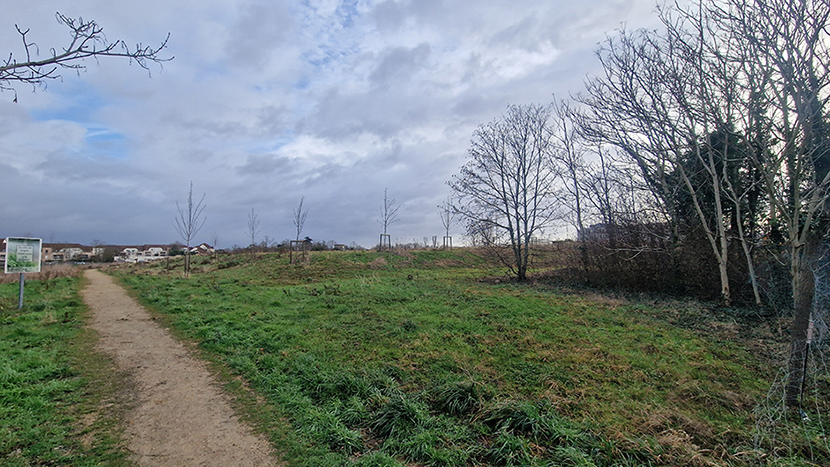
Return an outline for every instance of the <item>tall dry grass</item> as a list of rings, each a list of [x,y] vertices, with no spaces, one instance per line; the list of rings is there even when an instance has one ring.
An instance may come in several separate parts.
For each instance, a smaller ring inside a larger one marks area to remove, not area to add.
[[[91,266],[81,266],[69,264],[56,264],[54,265],[44,265],[39,273],[28,273],[24,276],[26,280],[47,280],[64,277],[75,277],[81,274],[83,270]],[[12,273],[10,274],[0,274],[0,284],[10,283],[19,281],[19,273]]]

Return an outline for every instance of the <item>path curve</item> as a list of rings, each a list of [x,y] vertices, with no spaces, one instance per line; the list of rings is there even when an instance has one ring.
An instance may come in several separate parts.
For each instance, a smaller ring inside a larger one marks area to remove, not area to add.
[[[265,466],[276,465],[270,446],[263,437],[253,435],[235,416],[226,397],[218,388],[204,363],[191,357],[183,346],[173,338],[109,276],[97,270],[88,270],[84,273],[88,283],[81,293],[92,312],[91,327],[100,334],[98,349],[112,356],[121,370],[129,373],[136,384],[137,406],[127,414],[126,434],[130,450],[139,466]]]

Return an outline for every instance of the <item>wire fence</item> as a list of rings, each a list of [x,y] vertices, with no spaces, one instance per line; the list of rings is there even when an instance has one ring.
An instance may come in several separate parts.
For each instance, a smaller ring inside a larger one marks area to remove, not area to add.
[[[806,459],[817,465],[830,465],[830,391],[830,247],[826,247],[814,270],[815,290],[813,309],[808,342],[808,355],[801,407],[797,412],[787,408],[785,401],[785,392],[788,371],[785,365],[781,368],[766,397],[756,408],[756,421],[754,447],[757,453],[772,453],[774,458]],[[767,459],[764,464],[775,465]]]

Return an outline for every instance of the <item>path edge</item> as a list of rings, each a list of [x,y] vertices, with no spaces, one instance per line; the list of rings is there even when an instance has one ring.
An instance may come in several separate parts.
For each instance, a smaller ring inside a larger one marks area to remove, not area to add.
[[[289,465],[285,451],[279,448],[286,446],[281,440],[296,437],[289,421],[276,407],[255,391],[239,372],[235,370],[219,356],[200,347],[198,339],[187,334],[175,326],[174,316],[162,312],[146,301],[119,276],[102,269],[98,271],[107,275],[132,299],[150,315],[151,319],[169,334],[171,338],[183,346],[188,356],[196,360],[203,362],[212,379],[211,383],[221,392],[235,415],[247,428],[252,435],[262,437],[270,446],[270,456],[274,462],[274,467],[285,467]]]

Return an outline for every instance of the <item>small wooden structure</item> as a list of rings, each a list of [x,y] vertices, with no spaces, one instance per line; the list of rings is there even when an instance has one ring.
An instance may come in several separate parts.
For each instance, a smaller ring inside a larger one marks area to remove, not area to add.
[[[309,243],[303,240],[291,240],[289,247],[289,260],[290,264],[305,262],[307,259],[307,254],[309,247]]]
[[[443,239],[443,249],[447,250],[448,249],[452,249],[452,237],[450,236],[444,236]]]
[[[391,250],[391,238],[390,234],[380,234],[380,243],[379,241],[378,251],[383,251],[384,249]]]

